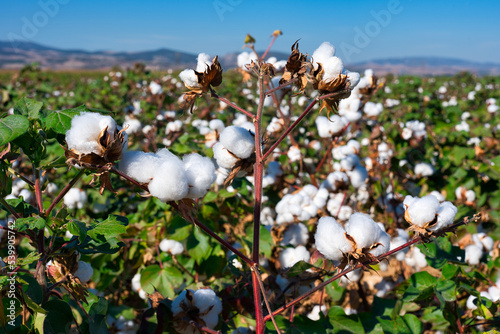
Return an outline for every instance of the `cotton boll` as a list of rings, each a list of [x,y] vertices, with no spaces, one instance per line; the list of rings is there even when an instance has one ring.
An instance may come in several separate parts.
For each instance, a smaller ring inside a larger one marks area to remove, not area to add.
[[[64,197],[64,204],[70,209],[82,209],[87,202],[87,196],[85,192],[81,189],[75,188],[71,188],[66,194]]]
[[[412,267],[414,267],[418,269],[421,269],[427,266],[425,255],[421,253],[420,249],[416,247],[412,247],[411,251],[406,254],[406,256],[405,260],[406,264]]]
[[[222,310],[222,303],[215,293],[212,289],[198,289],[193,295],[193,302],[194,306],[198,308],[200,314],[204,314],[200,317],[205,321],[207,327],[213,328],[217,325],[218,321],[218,316]]]
[[[208,66],[212,65],[212,57],[209,55],[205,53],[200,53],[197,58],[197,66],[196,71],[201,73],[206,71]]]
[[[315,243],[317,250],[327,258],[334,261],[338,261],[342,260],[344,255],[353,251],[353,247],[346,237],[344,228],[333,218],[329,217],[323,217],[319,219],[315,236]]]
[[[225,126],[222,120],[216,119],[214,119],[210,121],[209,124],[210,129],[218,131],[220,133],[224,130]]]
[[[377,290],[376,295],[377,297],[381,298],[385,296],[386,294],[394,289],[395,285],[394,283],[385,279],[382,280],[382,281],[376,284],[375,284],[374,288]]]
[[[381,103],[375,103],[370,101],[366,103],[363,109],[363,110],[367,116],[371,116],[375,117],[379,115],[383,111],[383,107]]]
[[[382,231],[381,230],[380,235],[378,241],[379,245],[375,248],[370,251],[371,254],[376,257],[388,252],[390,248],[391,241],[390,237],[386,232]]]
[[[342,221],[347,221],[351,216],[353,212],[353,209],[349,206],[344,205],[340,207],[337,218]]]
[[[174,240],[167,239],[164,239],[160,242],[159,246],[160,250],[167,253],[169,252],[173,255],[177,255],[182,253],[184,251],[184,247],[183,244],[178,241]]]
[[[445,197],[439,192],[434,190],[429,194],[434,196],[440,201],[438,202],[442,202],[445,201]]]
[[[123,129],[124,127],[126,133],[129,135],[130,135],[141,132],[142,126],[141,122],[137,119],[133,118],[128,118],[130,119],[126,119],[125,123],[123,125]]]
[[[446,201],[446,202],[441,203],[437,212],[438,217],[437,222],[434,226],[430,227],[429,230],[433,231],[437,231],[443,228],[452,224],[456,215],[458,210],[457,207],[450,202]]]
[[[118,168],[123,172],[132,178],[141,183],[146,183],[150,182],[159,166],[161,162],[160,158],[156,155],[152,153],[148,153],[140,151],[125,151],[122,155],[122,159],[119,161]]]
[[[368,177],[368,174],[366,168],[361,165],[358,164],[353,170],[347,173],[349,177],[351,184],[354,188],[358,188],[362,187],[365,183]]]
[[[353,72],[346,70],[345,73],[347,75],[350,86],[352,90],[359,82],[360,80],[360,74],[357,72]]]
[[[431,195],[428,195],[421,198],[416,198],[411,200],[411,205],[408,206],[406,198],[404,203],[406,207],[406,211],[410,219],[409,223],[422,227],[423,227],[434,219],[439,208],[439,202],[437,198]]]
[[[252,51],[252,53],[248,52],[241,52],[237,57],[237,61],[238,67],[242,68],[242,69],[246,70],[246,69],[245,65],[250,64],[252,60],[255,61],[257,61],[257,57],[256,56]]]
[[[290,245],[296,247],[300,245],[306,245],[308,241],[309,237],[309,233],[307,227],[303,223],[299,223],[290,226],[285,232],[281,245],[285,246]]]
[[[483,246],[486,251],[491,251],[493,248],[494,244],[494,240],[490,237],[488,236],[484,233],[479,233],[472,235],[472,240],[476,246],[483,248]]]
[[[361,213],[354,213],[349,219],[345,226],[345,230],[356,242],[358,248],[368,248],[377,242],[379,238],[382,231],[378,225],[374,221],[371,217],[365,214]]]
[[[183,81],[187,88],[188,87],[199,87],[200,85],[198,82],[198,78],[195,73],[194,70],[190,69],[184,69],[179,75],[180,79]]]
[[[153,81],[149,84],[149,88],[151,92],[151,94],[156,95],[162,94],[163,92],[163,88],[157,82]]]
[[[348,175],[343,172],[335,171],[337,172],[330,173],[327,177],[325,181],[321,184],[321,188],[324,188],[331,191],[336,191],[339,187],[340,186],[347,184],[349,181]]]
[[[340,282],[342,286],[347,286],[349,283],[354,282],[358,282],[361,278],[362,274],[361,269],[356,269],[341,277]]]
[[[322,79],[326,82],[329,82],[337,79],[342,72],[343,70],[343,64],[341,59],[337,57],[334,56],[327,59],[322,62],[323,69],[324,71]]]
[[[360,162],[358,155],[350,154],[340,162],[341,164],[342,169],[347,170],[345,171],[350,171],[356,167]]]
[[[28,203],[32,202],[34,200],[34,196],[32,192],[27,189],[22,189],[19,194],[19,197],[23,197],[24,201]]]
[[[230,169],[235,165],[238,160],[238,158],[237,158],[230,153],[229,154],[228,150],[219,142],[213,146],[214,159],[215,158],[219,167]]]
[[[500,289],[496,286],[490,286],[487,291],[490,296],[491,296],[490,300],[495,303],[499,301],[500,299]]]
[[[141,275],[140,273],[136,273],[133,277],[131,281],[131,286],[133,291],[138,292],[140,289],[141,291],[141,285],[140,283]]]
[[[390,242],[390,250],[396,249],[397,248],[403,245],[408,242],[408,238],[406,237],[399,236],[392,238]],[[409,249],[407,248],[406,248],[399,251],[395,254],[396,259],[399,261],[403,261],[405,258],[405,256]]]
[[[304,246],[301,245],[295,248],[286,248],[280,253],[279,260],[282,268],[290,268],[299,261],[303,261],[308,262],[310,258],[310,255],[308,251]]]
[[[323,42],[314,52],[312,56],[314,67],[314,69],[317,69],[318,67],[317,63],[323,63],[335,55],[335,47],[331,44],[328,42]]]
[[[78,277],[82,283],[84,283],[88,282],[93,274],[93,269],[89,263],[83,261],[79,261],[78,264],[78,269],[75,271],[74,276]]]
[[[287,155],[289,159],[290,163],[291,162],[299,161],[301,158],[301,153],[299,148],[295,146],[291,146],[288,151]]]
[[[332,115],[329,120],[326,116],[317,116],[315,123],[318,131],[318,135],[322,138],[329,138],[336,134],[338,134],[347,124],[344,119],[337,115]]]
[[[74,117],[71,122],[71,128],[66,133],[66,141],[68,145],[68,149],[75,151],[82,154],[87,154],[94,153],[100,155],[103,153],[102,148],[97,141],[100,133],[107,128],[108,135],[113,136],[116,129],[116,122],[109,116],[104,116],[97,113],[89,112],[82,112],[81,114]]]
[[[149,193],[164,202],[179,200],[185,198],[189,191],[188,180],[182,161],[176,157],[174,158],[170,158],[163,160],[148,186]]]
[[[193,198],[199,198],[204,196],[216,178],[215,167],[211,160],[196,153],[192,153],[183,157],[184,164],[189,187],[189,191],[186,197]]]
[[[424,177],[433,175],[435,171],[433,166],[427,163],[419,163],[415,165],[414,170],[415,174]]]
[[[224,129],[220,135],[220,143],[228,150],[240,158],[245,159],[249,157],[254,151],[255,143],[254,136],[247,130],[241,127],[233,126],[229,126]]]

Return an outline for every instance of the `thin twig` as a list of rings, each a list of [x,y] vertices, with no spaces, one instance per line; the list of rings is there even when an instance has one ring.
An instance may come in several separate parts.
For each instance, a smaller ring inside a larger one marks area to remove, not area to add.
[[[241,112],[252,119],[256,118],[255,117],[254,115],[242,108],[233,103],[226,99],[220,96],[210,87],[211,97],[213,97],[225,103],[231,107]]]
[[[76,183],[85,172],[85,169],[81,169],[78,173],[63,189],[53,201],[45,213],[45,217],[48,217],[53,208],[61,201],[66,194]]]
[[[298,81],[299,78],[296,77],[280,85],[265,92],[265,96],[269,96],[270,94],[275,92],[276,91],[294,83],[297,81]]]

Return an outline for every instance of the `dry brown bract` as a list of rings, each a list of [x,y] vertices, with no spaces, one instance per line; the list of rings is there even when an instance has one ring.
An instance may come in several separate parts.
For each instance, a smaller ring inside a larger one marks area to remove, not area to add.
[[[125,129],[118,131],[117,129],[112,135],[108,131],[107,126],[99,135],[97,141],[100,147],[101,154],[92,153],[88,154],[83,154],[73,149],[70,150],[66,148],[65,149],[66,164],[73,166],[81,167],[97,171],[95,174],[94,179],[99,178],[100,184],[100,193],[102,194],[105,188],[115,193],[109,179],[109,170],[115,163],[117,161],[121,159],[122,153],[127,141],[124,133]]]
[[[188,109],[192,112],[192,111],[196,98],[209,91],[211,87],[215,87],[219,86],[222,82],[222,74],[223,70],[218,60],[218,56],[215,56],[213,60],[211,66],[207,65],[205,72],[198,72],[195,70],[194,72],[197,77],[198,84],[195,86],[191,86],[185,85],[189,90],[189,92],[185,93],[183,98],[184,102],[182,107]]]
[[[307,80],[306,75],[308,64],[306,55],[302,54],[298,49],[298,40],[291,46],[291,53],[289,57],[285,67],[285,71],[279,83],[282,84],[293,79],[297,78],[298,80],[295,84],[300,90],[303,94],[305,88],[307,84]]]
[[[78,268],[78,256],[77,252],[72,254],[64,254],[67,256],[62,256],[52,259],[52,265],[47,265],[47,270],[49,277],[53,283],[60,284],[64,286],[82,301],[86,302],[86,297],[88,294],[87,289],[83,285],[79,278],[74,275]]]
[[[329,118],[330,112],[336,113],[338,109],[338,105],[341,99],[344,99],[350,96],[351,91],[350,83],[346,74],[341,74],[336,78],[331,80],[325,81],[323,79],[324,70],[322,65],[318,62],[318,68],[308,75],[308,79],[312,84],[314,89],[318,90],[321,95],[326,95],[336,93],[340,93],[334,96],[323,99],[320,109],[320,113],[325,107],[327,110],[327,117]]]

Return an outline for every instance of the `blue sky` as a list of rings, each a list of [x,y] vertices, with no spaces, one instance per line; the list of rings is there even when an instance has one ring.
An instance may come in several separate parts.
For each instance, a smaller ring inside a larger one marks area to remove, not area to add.
[[[66,49],[136,51],[157,49],[162,47],[194,53],[204,52],[214,55],[240,50],[247,32],[255,37],[257,50],[264,50],[270,41],[270,34],[279,28],[283,31],[272,50],[288,52],[295,40],[300,39],[300,51],[312,54],[317,46],[324,41],[329,41],[337,47],[337,53],[347,64],[371,59],[410,56],[434,56],[451,57],[484,62],[500,62],[500,19],[500,1],[420,0],[349,1],[260,1],[238,0],[172,1],[145,1],[51,0],[18,1],[8,0],[3,2],[0,14],[0,41],[18,38],[50,46]]]

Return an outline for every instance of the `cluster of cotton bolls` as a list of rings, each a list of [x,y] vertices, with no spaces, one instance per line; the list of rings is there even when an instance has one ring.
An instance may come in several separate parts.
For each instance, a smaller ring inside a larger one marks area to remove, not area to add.
[[[15,199],[21,197],[23,198],[25,202],[30,203],[34,201],[35,200],[35,196],[34,195],[30,190],[26,188],[28,185],[25,181],[19,178],[14,178],[12,181],[11,193],[4,198],[7,199]]]
[[[165,202],[170,201],[176,201],[185,198],[199,198],[204,196],[216,178],[215,172],[215,168],[211,160],[196,153],[185,155],[182,160],[165,148],[160,150],[156,153],[148,153],[140,151],[125,151],[119,163],[119,169],[134,179],[141,183],[148,184],[148,191],[154,196]]]
[[[346,157],[340,161],[340,170],[344,171],[347,175],[349,177],[350,183],[353,187],[357,189],[362,187],[365,185],[368,178],[368,174],[366,168],[362,165],[358,156],[354,154],[350,154]],[[335,165],[334,164],[334,169],[337,169]]]
[[[380,227],[370,216],[362,213],[353,213],[350,217],[347,223],[343,226],[331,217],[323,217],[318,220],[315,238],[315,244],[318,251],[326,258],[333,261],[342,261],[346,259],[346,256],[351,256],[355,258],[369,254],[376,257],[385,253],[390,249],[390,236],[384,231]]]
[[[187,334],[191,334],[200,333],[197,329],[190,325],[188,321],[192,320],[198,323],[202,320],[205,326],[212,329],[216,326],[219,320],[219,315],[222,311],[222,302],[212,289],[207,288],[194,291],[190,289],[185,290],[173,300],[171,309],[174,317],[178,320],[174,321],[174,326],[178,333]],[[185,317],[186,317],[190,320],[186,321]]]
[[[392,108],[401,104],[400,100],[388,98],[388,99],[385,100],[385,106],[388,108]]]
[[[497,112],[498,111],[500,107],[498,106],[497,101],[495,98],[488,98],[486,101],[487,111],[492,114]]]
[[[152,95],[159,95],[163,93],[163,89],[162,86],[155,81],[151,81],[149,85],[149,89]]]
[[[419,140],[422,138],[426,138],[427,136],[426,127],[424,123],[417,120],[412,120],[401,126],[403,128],[402,132],[401,136],[402,134],[403,139],[408,140],[412,138]]]
[[[495,283],[495,284],[490,286],[486,291],[481,291],[480,294],[481,298],[486,298],[493,302],[494,303],[496,303],[500,301],[500,279],[498,279]],[[477,297],[471,294],[467,300],[466,305],[468,309],[473,310],[477,309],[477,300],[476,302]]]
[[[479,265],[480,261],[484,254],[492,251],[494,246],[494,241],[491,237],[486,235],[486,234],[482,232],[471,235],[471,240],[473,242],[465,247],[465,261],[471,265]]]
[[[64,200],[64,204],[70,209],[82,209],[85,205],[87,202],[87,195],[85,191],[79,188],[71,188],[66,194],[63,199]]]
[[[455,191],[455,195],[458,201],[465,203],[467,205],[473,205],[476,198],[476,194],[475,194],[474,190],[461,186],[458,186]]]
[[[452,224],[456,215],[458,210],[452,203],[447,201],[440,203],[437,197],[433,195],[428,195],[420,198],[407,195],[403,203],[405,207],[405,218],[411,225],[434,232],[438,231]]]
[[[219,141],[213,147],[214,157],[219,167],[230,169],[234,167],[239,160],[249,158],[254,153],[255,143],[254,134],[242,127],[234,126],[228,126],[220,133]]]
[[[306,185],[299,191],[293,194],[286,194],[277,204],[275,210],[277,215],[276,220],[277,224],[291,223],[297,221],[306,221],[316,216],[319,208],[325,207],[329,195],[327,189],[319,189],[312,185]]]

